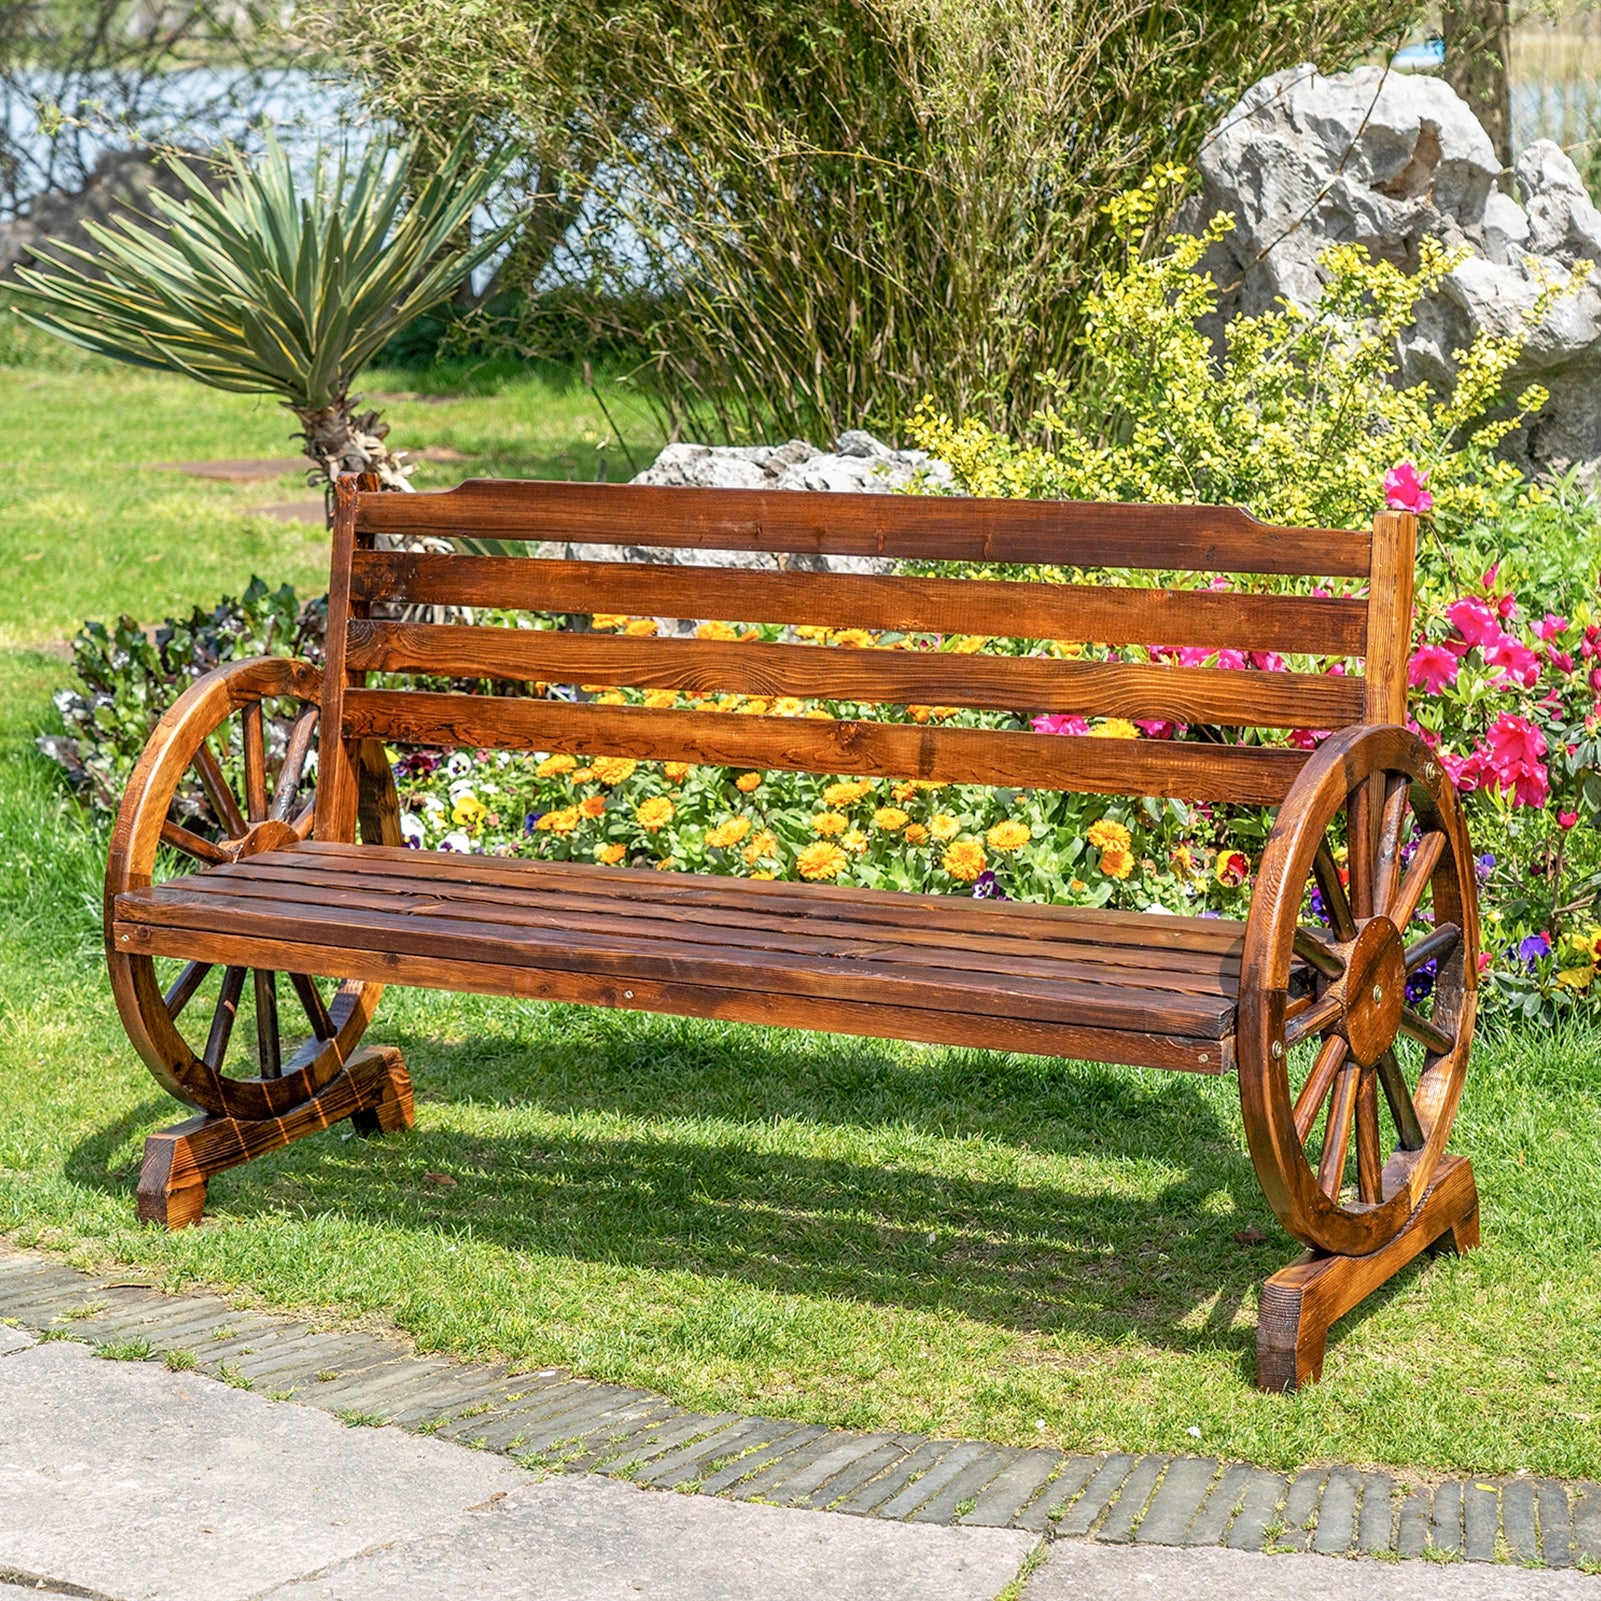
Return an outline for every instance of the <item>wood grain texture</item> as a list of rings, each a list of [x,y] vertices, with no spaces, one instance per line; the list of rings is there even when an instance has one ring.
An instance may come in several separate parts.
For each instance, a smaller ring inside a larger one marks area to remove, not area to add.
[[[1281,801],[1308,758],[1298,750],[1199,743],[1094,739],[868,721],[744,716],[426,692],[353,689],[344,694],[346,736],[448,747],[546,749],[757,769],[776,769],[1118,794],[1144,794],[1271,805]]]
[[[1361,718],[1365,699],[1362,680],[1343,676],[1058,660],[1003,655],[844,649],[790,644],[617,637],[561,631],[356,620],[350,624],[347,663],[352,669],[607,686],[897,705],[931,705],[1124,717],[1259,728],[1342,727]]]
[[[602,612],[730,622],[1035,639],[1065,639],[1109,645],[1201,646],[1344,657],[1365,655],[1369,602],[1365,599],[1183,590],[1109,588],[1099,585],[769,571],[617,561],[601,562],[359,550],[353,556],[351,591],[353,601],[485,607],[587,616]]]
[[[1359,577],[1369,573],[1371,540],[1369,534],[1264,525],[1237,507],[1162,506],[861,494],[470,480],[454,489],[401,496],[382,492],[358,496],[355,528],[364,534],[475,536],[622,546],[1056,565],[1064,567]]]

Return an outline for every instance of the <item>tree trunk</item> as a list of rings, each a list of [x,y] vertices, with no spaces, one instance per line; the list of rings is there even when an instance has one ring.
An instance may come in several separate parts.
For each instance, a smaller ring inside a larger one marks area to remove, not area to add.
[[[354,416],[348,399],[342,396],[326,408],[294,408],[301,423],[305,455],[319,466],[330,485],[340,473],[369,472],[377,474],[384,489],[410,491],[409,468],[383,444],[389,430],[388,424],[380,421],[377,410]]]
[[[1465,102],[1487,131],[1503,168],[1512,164],[1510,85],[1510,21],[1508,0],[1452,0],[1443,7],[1444,78]]]

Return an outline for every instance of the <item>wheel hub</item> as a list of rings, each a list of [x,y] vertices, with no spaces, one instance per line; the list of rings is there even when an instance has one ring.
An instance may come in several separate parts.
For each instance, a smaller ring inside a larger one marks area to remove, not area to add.
[[[1345,1010],[1340,1028],[1356,1061],[1365,1069],[1373,1066],[1394,1041],[1400,1026],[1405,995],[1405,951],[1399,931],[1387,917],[1378,916],[1365,921],[1348,950],[1346,974],[1343,978]]]

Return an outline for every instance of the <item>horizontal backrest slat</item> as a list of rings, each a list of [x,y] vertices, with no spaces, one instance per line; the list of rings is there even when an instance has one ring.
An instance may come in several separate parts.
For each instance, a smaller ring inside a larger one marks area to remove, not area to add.
[[[1090,568],[1361,577],[1370,571],[1371,534],[1263,525],[1238,507],[1154,506],[922,496],[727,490],[475,480],[446,492],[359,495],[354,513],[357,534],[468,536],[652,548],[679,548],[1050,565]]]
[[[1189,668],[1007,656],[680,639],[632,638],[570,632],[355,620],[350,626],[347,666],[356,669],[667,690],[898,705],[936,704],[1027,712],[1074,713],[1265,728],[1335,728],[1360,719],[1363,705],[1363,683],[1343,676]]]
[[[612,561],[597,562],[360,550],[353,556],[352,599],[361,602],[470,606],[588,615],[613,613],[756,623],[1070,640],[1111,645],[1152,644],[1288,652],[1311,655],[1361,656],[1366,644],[1366,602],[1360,598],[1292,596],[899,576],[780,572]]]
[[[1116,794],[1138,794],[1274,806],[1282,800],[1308,757],[1298,750],[1176,742],[1117,740],[865,721],[830,721],[594,705],[538,699],[350,688],[344,694],[342,724],[347,737],[448,747],[542,749],[757,769],[773,769]]]

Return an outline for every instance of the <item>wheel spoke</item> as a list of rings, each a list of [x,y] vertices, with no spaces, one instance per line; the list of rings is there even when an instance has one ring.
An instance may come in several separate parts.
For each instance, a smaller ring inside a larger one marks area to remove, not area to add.
[[[176,1020],[210,972],[213,964],[191,961],[185,965],[174,983],[164,996],[164,1002],[169,1018]]]
[[[277,820],[286,819],[298,791],[318,719],[318,707],[312,706],[302,711],[291,730],[268,816]]]
[[[1345,963],[1336,951],[1332,950],[1325,942],[1326,937],[1320,931],[1298,926],[1294,936],[1294,952],[1327,978],[1340,978],[1345,972]]]
[[[229,860],[227,853],[199,835],[168,820],[163,822],[161,828],[161,840],[195,860],[210,865],[220,864]]]
[[[1305,1143],[1346,1055],[1347,1043],[1342,1036],[1334,1035],[1325,1041],[1296,1100],[1293,1114],[1297,1137]]]
[[[1383,1199],[1383,1154],[1380,1148],[1381,1137],[1378,1116],[1378,1092],[1373,1072],[1363,1072],[1360,1077],[1356,1096],[1355,1123],[1357,1158],[1358,1197],[1364,1203],[1377,1203]]]
[[[1380,825],[1374,884],[1374,913],[1383,916],[1395,902],[1401,871],[1401,854],[1410,797],[1410,781],[1403,776],[1393,779],[1385,798]]]
[[[248,830],[248,825],[241,812],[220,765],[207,740],[203,740],[195,753],[193,764],[219,823],[231,838],[242,838]]]
[[[271,970],[255,969],[253,973],[256,1009],[256,1022],[260,1071],[263,1078],[281,1077],[282,1063],[275,979],[277,975]]]
[[[303,842],[311,836],[315,822],[315,801],[308,801],[291,823],[292,832]]]
[[[1337,1199],[1342,1188],[1359,1081],[1362,1074],[1354,1062],[1347,1062],[1340,1072],[1329,1107],[1323,1148],[1319,1166],[1319,1187],[1330,1199]]]
[[[1350,896],[1352,911],[1359,924],[1373,915],[1375,822],[1373,798],[1369,784],[1364,783],[1349,794],[1347,806],[1347,844]]]
[[[225,1058],[247,970],[242,967],[228,967],[225,972],[218,1001],[203,1057],[204,1063],[214,1071],[219,1071]]]
[[[1434,871],[1446,846],[1446,837],[1442,831],[1433,831],[1423,836],[1402,880],[1388,915],[1398,928],[1404,930],[1410,923],[1417,910]]]
[[[1460,930],[1456,924],[1448,923],[1439,926],[1433,931],[1406,948],[1404,958],[1406,972],[1410,975],[1429,961],[1448,954],[1456,947],[1460,939]]]
[[[290,973],[289,978],[317,1040],[322,1041],[335,1037],[336,1028],[313,978],[305,974]]]
[[[1357,931],[1349,902],[1331,851],[1325,841],[1319,845],[1313,864],[1314,874],[1332,926],[1338,939],[1343,942],[1355,939]]]
[[[1427,1050],[1439,1054],[1448,1054],[1456,1045],[1453,1037],[1409,1007],[1402,1007],[1400,1025],[1402,1032],[1423,1045]]]
[[[1397,1128],[1400,1146],[1407,1151],[1421,1150],[1426,1141],[1410,1090],[1399,1062],[1392,1048],[1383,1054],[1376,1065],[1377,1078],[1384,1092]]]
[[[1310,1036],[1321,1032],[1343,1015],[1344,1009],[1343,999],[1336,995],[1328,995],[1297,1013],[1285,1024],[1284,1041],[1286,1050],[1292,1049]]]
[[[241,710],[241,737],[245,782],[247,817],[252,824],[266,820],[267,810],[266,736],[265,719],[261,701],[250,701]]]

